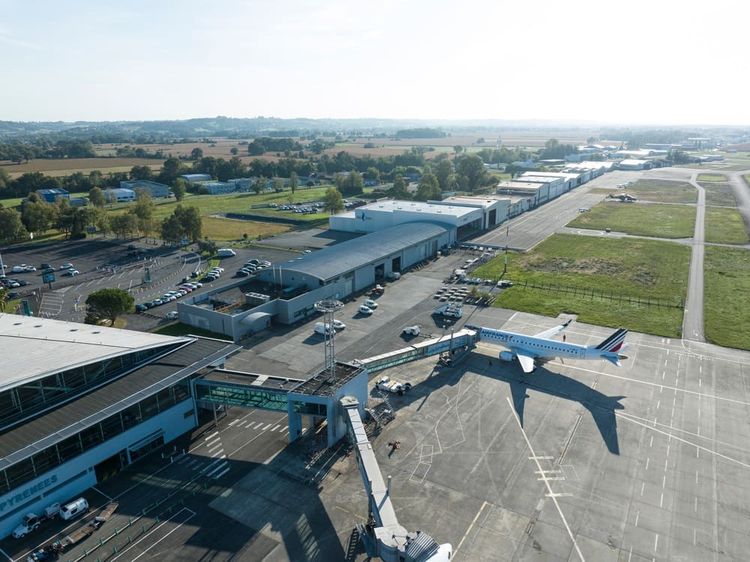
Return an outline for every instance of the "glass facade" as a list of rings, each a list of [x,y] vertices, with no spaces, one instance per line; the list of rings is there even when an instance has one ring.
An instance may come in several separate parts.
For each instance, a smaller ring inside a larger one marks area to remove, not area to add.
[[[222,384],[214,381],[209,382],[198,380],[196,384],[196,399],[220,404],[287,412],[287,390],[273,391],[257,387]]]
[[[19,462],[0,472],[0,496],[29,481],[118,435],[124,431],[166,410],[190,397],[190,381],[186,379],[161,391],[157,394],[149,397],[62,441],[37,453],[33,456]]]
[[[180,344],[175,344],[126,354],[116,357],[53,374],[36,381],[21,385],[0,393],[0,427],[6,427],[35,413],[60,403],[84,392],[100,384],[111,380],[151,359],[155,356],[172,349]]]

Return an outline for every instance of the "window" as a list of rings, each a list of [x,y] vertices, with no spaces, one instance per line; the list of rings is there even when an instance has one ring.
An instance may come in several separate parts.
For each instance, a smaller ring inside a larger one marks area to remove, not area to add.
[[[180,402],[190,397],[190,381],[186,379],[181,381],[174,385],[175,397],[176,402]]]
[[[135,404],[122,411],[121,414],[123,429],[126,430],[138,424],[142,421],[142,417],[140,409],[140,404]]]
[[[57,447],[61,462],[65,462],[70,459],[82,453],[82,447],[80,441],[80,436],[78,434],[58,443]]]
[[[8,479],[8,483],[11,489],[18,487],[24,483],[33,479],[35,475],[32,462],[30,458],[27,458],[11,466],[5,471]]]
[[[123,431],[122,422],[120,414],[118,413],[108,418],[101,422],[102,431],[105,441],[119,434]]]
[[[141,401],[141,408],[143,419],[144,420],[154,416],[158,413],[158,403],[156,395],[153,395]]]
[[[84,451],[92,448],[103,442],[103,439],[100,425],[97,424],[84,430],[80,433],[82,443]]]
[[[169,387],[162,390],[157,393],[158,406],[159,412],[163,412],[175,404],[175,400],[173,392],[173,387]]]
[[[40,475],[60,464],[56,446],[52,446],[33,456],[32,458],[35,469],[37,475]]]

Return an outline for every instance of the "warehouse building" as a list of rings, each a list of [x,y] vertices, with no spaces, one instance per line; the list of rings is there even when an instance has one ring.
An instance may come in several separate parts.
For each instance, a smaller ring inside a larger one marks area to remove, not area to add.
[[[136,193],[132,189],[122,188],[109,188],[104,191],[105,200],[109,203],[116,203],[134,201],[136,198]]]
[[[67,190],[60,188],[52,188],[48,189],[42,189],[36,190],[36,194],[39,196],[42,201],[49,203],[55,203],[62,199],[69,199],[70,197],[69,193]]]
[[[169,186],[156,182],[148,180],[132,180],[128,181],[120,181],[120,188],[130,189],[137,192],[140,189],[145,190],[152,198],[160,198],[169,197],[171,194]]]
[[[273,321],[283,324],[291,324],[316,314],[314,306],[317,301],[329,298],[345,299],[386,279],[390,279],[416,264],[436,256],[438,251],[454,244],[456,240],[456,229],[444,224],[425,222],[413,222],[394,226],[331,246],[261,271],[255,280],[249,282],[241,280],[223,288],[179,301],[177,305],[180,321],[195,327],[227,335],[237,342],[248,335],[263,330]]]
[[[481,209],[483,217],[482,228],[484,230],[490,229],[500,224],[508,219],[510,211],[511,201],[509,197],[477,196],[450,196],[441,201],[429,201],[429,203],[441,205],[458,206],[463,206]]]
[[[229,342],[195,337],[174,337],[0,313],[0,345],[15,352],[5,354],[0,383],[0,536],[6,536],[17,526],[26,513],[38,512],[51,503],[68,501],[155,449],[197,426],[197,413],[194,386],[197,377],[210,372],[239,348]]]
[[[501,182],[497,185],[496,194],[501,195],[512,195],[524,197],[531,200],[530,209],[549,200],[549,188],[548,184],[541,182],[534,182],[510,180]]]
[[[428,221],[444,224],[456,230],[457,238],[461,239],[483,228],[483,214],[480,206],[451,205],[440,202],[425,202],[390,200],[384,200],[359,207],[351,211],[333,216],[329,219],[329,227],[333,230],[366,233],[378,232],[396,225],[408,223]]]

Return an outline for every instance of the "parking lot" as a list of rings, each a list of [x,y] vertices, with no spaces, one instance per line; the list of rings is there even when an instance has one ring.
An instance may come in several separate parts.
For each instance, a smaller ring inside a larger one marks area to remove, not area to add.
[[[27,264],[36,267],[37,271],[7,275],[29,283],[14,290],[23,298],[27,298],[38,316],[81,322],[85,319],[85,301],[90,293],[103,288],[119,288],[129,291],[137,303],[154,300],[172,289],[185,278],[189,278],[194,271],[204,271],[208,265],[196,253],[139,241],[135,243],[100,239],[18,247],[3,252],[3,260],[9,272],[14,265]],[[224,258],[220,261],[226,272],[212,283],[207,283],[198,291],[206,291],[226,285],[236,280],[231,277],[244,261],[253,257],[274,262],[287,260],[300,254],[288,250],[264,249],[237,249],[237,256]],[[145,330],[154,328],[171,312],[176,310],[176,304],[172,302],[149,310],[147,315],[126,315],[128,326],[134,329]],[[56,271],[52,288],[42,282],[41,263],[50,264]],[[71,263],[80,274],[68,277],[61,265]],[[150,279],[145,275],[148,268]]]

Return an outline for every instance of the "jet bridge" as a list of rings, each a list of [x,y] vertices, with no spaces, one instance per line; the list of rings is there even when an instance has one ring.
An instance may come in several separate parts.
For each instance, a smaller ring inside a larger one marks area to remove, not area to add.
[[[432,537],[420,531],[408,532],[399,524],[390,496],[390,476],[388,484],[385,483],[359,412],[359,401],[351,396],[344,396],[339,401],[344,410],[350,438],[355,450],[359,469],[368,497],[370,519],[367,525],[358,525],[358,531],[369,556],[378,556],[385,562],[448,562],[452,555],[452,546],[448,544],[439,545]]]

